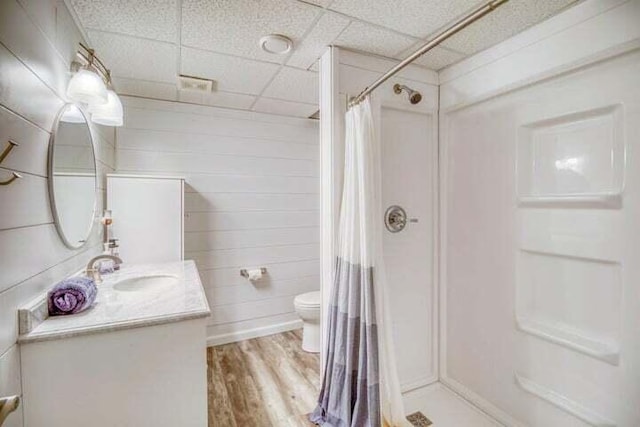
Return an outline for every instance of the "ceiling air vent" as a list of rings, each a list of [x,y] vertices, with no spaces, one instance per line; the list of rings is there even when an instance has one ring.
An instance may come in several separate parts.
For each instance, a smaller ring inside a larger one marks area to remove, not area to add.
[[[179,75],[178,80],[178,89],[182,91],[191,91],[205,93],[212,93],[214,86],[214,81],[212,80],[197,77],[184,75]]]

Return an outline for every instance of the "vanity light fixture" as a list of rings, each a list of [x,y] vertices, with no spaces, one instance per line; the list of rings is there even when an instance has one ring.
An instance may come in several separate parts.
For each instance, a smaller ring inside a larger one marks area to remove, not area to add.
[[[71,63],[71,71],[77,73],[72,77],[67,90],[67,95],[70,100],[80,103],[87,104],[92,122],[107,126],[123,126],[123,110],[121,101],[112,86],[110,71],[96,55],[94,50],[80,43],[80,48],[77,53],[77,60]]]
[[[75,102],[79,102],[89,104],[97,104],[107,102],[107,91],[106,86],[100,77],[93,71],[86,69],[81,69],[73,76],[67,89],[67,95],[69,99]]]
[[[97,63],[94,50],[85,47],[84,45],[79,44],[87,53],[82,53],[78,50],[78,57],[84,59],[85,63],[74,61],[72,64],[72,71],[77,71],[69,83],[67,90],[67,96],[71,101],[89,104],[102,104],[108,102],[107,90],[106,85],[102,77],[97,72]]]
[[[107,90],[108,99],[107,103],[93,106],[90,107],[89,111],[91,114],[91,121],[98,124],[106,126],[112,126],[119,127],[123,125],[123,109],[122,104],[118,96],[111,88]]]
[[[106,126],[114,126],[119,127],[123,125],[123,109],[121,101],[111,86],[111,81],[110,72],[107,70],[107,76],[110,88],[107,91],[108,101],[104,104],[98,104],[90,105],[88,110],[91,115],[91,121],[98,124]]]

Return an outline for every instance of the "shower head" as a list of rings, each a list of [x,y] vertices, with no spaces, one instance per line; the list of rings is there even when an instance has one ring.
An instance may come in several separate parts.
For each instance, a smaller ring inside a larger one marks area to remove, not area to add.
[[[422,98],[422,96],[419,92],[414,90],[410,88],[405,85],[395,84],[393,88],[395,93],[397,94],[401,94],[403,90],[406,91],[409,97],[409,100],[411,104],[416,104],[420,102]]]

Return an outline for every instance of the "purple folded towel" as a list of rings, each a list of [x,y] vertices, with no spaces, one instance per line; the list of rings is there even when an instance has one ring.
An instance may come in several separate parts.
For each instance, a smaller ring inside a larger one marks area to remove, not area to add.
[[[64,280],[55,285],[48,294],[48,310],[50,316],[73,314],[83,311],[91,306],[95,300],[97,293],[97,288],[95,283],[92,279],[85,277],[74,277]]]

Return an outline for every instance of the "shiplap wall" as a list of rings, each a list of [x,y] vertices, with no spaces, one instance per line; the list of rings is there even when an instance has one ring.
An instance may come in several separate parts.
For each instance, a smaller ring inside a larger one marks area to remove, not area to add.
[[[100,252],[100,227],[95,227],[87,245],[76,251],[67,249],[57,235],[52,219],[47,190],[47,158],[50,133],[59,108],[64,105],[66,85],[70,76],[69,67],[82,36],[62,0],[1,0],[0,5],[0,150],[10,139],[19,143],[0,166],[0,181],[10,177],[12,171],[19,171],[24,178],[0,189],[0,396],[20,394],[20,366],[19,349],[17,345],[17,308],[27,302],[57,281],[78,270],[94,255]],[[98,196],[101,207],[104,197],[104,175],[114,169],[115,141],[113,129],[93,125],[92,132],[95,142],[102,193]],[[8,417],[7,426],[22,426],[22,417],[20,410]]]
[[[123,97],[125,109],[125,126],[117,129],[117,171],[124,173],[177,175],[186,177],[185,212],[185,258],[196,260],[212,311],[208,329],[209,343],[215,344],[298,326],[292,300],[297,294],[319,289],[319,202],[318,127],[316,121],[177,103]],[[239,275],[240,268],[267,267],[269,274],[255,286]]]

